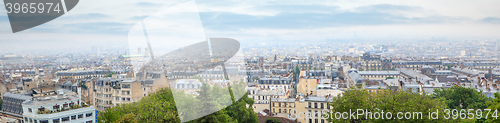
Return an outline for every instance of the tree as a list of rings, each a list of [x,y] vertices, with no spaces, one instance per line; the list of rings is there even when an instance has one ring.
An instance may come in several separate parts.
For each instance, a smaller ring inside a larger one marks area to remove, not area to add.
[[[329,116],[329,121],[334,122],[458,122],[453,120],[447,120],[443,118],[444,114],[442,110],[446,108],[446,104],[438,99],[434,99],[433,97],[426,95],[422,95],[417,93],[413,93],[409,91],[400,91],[382,90],[377,93],[370,93],[363,89],[355,90],[350,89],[341,97],[337,97],[333,99],[332,103],[330,103],[333,112],[350,112],[350,111],[359,113],[364,115],[360,115],[358,119],[354,118],[343,119],[341,118],[336,120],[335,116]],[[399,119],[397,117],[397,112],[417,112],[417,114],[412,116],[416,118],[412,118],[406,119],[407,118]],[[438,113],[439,119],[429,119],[429,113],[436,112],[436,110],[440,110]],[[380,118],[376,119],[375,113],[380,114],[387,118]],[[389,119],[386,117],[388,112],[393,113],[391,118]],[[369,111],[373,114],[371,115],[367,115],[366,112]],[[359,111],[356,109],[361,109],[365,111]]]
[[[265,123],[282,123],[281,120],[277,119],[278,118],[269,117],[267,119],[266,117]]]
[[[487,100],[486,105],[490,107],[487,108],[492,110],[491,111],[490,113],[487,121],[494,123],[499,123],[500,121],[500,93],[496,93],[494,94],[495,98],[490,101],[488,101]],[[496,114],[496,116],[494,115],[494,111],[499,111]]]
[[[394,77],[386,77],[386,81],[388,79],[394,79]]]
[[[297,66],[293,69],[293,73],[295,77],[298,77],[300,74],[300,68]]]
[[[450,109],[484,109],[488,107],[484,104],[490,99],[480,91],[476,91],[475,89],[458,86],[453,86],[452,88],[446,89],[443,88],[434,90],[434,94],[436,98],[439,98],[447,104]]]
[[[112,77],[112,75],[117,74],[113,72],[111,73],[110,73],[104,76],[107,77]]]
[[[155,93],[149,95],[137,102],[123,104],[107,109],[99,114],[99,122],[113,122],[130,121],[131,118],[138,122],[185,122],[183,119],[192,120],[186,122],[194,123],[202,122],[215,123],[234,123],[238,122],[255,123],[259,121],[257,115],[253,110],[254,99],[249,98],[244,88],[244,82],[242,82],[233,84],[230,88],[225,88],[215,85],[212,87],[208,84],[203,84],[198,96],[188,95],[184,91],[178,90],[173,91],[168,88],[162,89]],[[235,97],[242,97],[236,101]],[[201,118],[200,115],[206,115]],[[235,91],[231,90],[232,87]],[[250,105],[248,108],[245,106]]]
[[[2,109],[2,105],[3,101],[0,97],[0,109]]]
[[[137,116],[132,113],[128,113],[130,114],[127,114],[123,117],[119,119],[116,121],[114,122],[117,123],[137,123],[137,120],[133,117]]]
[[[128,114],[132,113],[135,115],[134,118],[138,122],[180,122],[175,104],[172,93],[169,88],[164,88],[157,91],[157,92],[145,97],[138,102],[129,103],[123,104],[109,108],[99,114],[98,118],[98,122],[113,122],[117,121]],[[130,115],[127,117],[131,117]]]

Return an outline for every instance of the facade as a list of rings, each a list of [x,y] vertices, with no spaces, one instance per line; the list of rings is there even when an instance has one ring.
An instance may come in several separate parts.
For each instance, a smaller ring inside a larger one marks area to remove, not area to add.
[[[395,79],[399,79],[403,77],[401,76],[399,71],[360,71],[357,73],[363,77],[370,80],[383,80],[389,77],[391,78],[391,77]]]
[[[293,84],[291,75],[287,76],[262,76],[258,79],[260,80],[256,80],[257,82],[257,86],[261,88],[265,88],[267,89],[279,87],[285,89],[285,90],[289,90],[293,88],[292,87]]]
[[[22,105],[23,109],[23,118],[26,123],[54,123],[69,122],[73,122],[96,123],[96,112],[94,107],[83,103],[81,100],[80,96],[73,92],[69,91],[58,90],[56,94],[52,95],[42,96],[36,97],[32,100],[25,101]]]
[[[127,103],[136,101],[141,98],[146,96],[151,93],[153,93],[162,88],[168,87],[168,81],[164,73],[138,73],[135,79],[133,78],[100,78],[96,82],[94,86],[95,91],[93,92],[94,102],[96,109],[100,111],[104,111],[106,109],[123,103]]]
[[[3,95],[3,97],[2,108],[1,113],[6,116],[17,119],[21,121],[23,120],[23,110],[22,103],[26,101],[31,100],[32,97],[26,94],[14,93],[8,92]]]
[[[58,78],[75,79],[81,79],[94,77],[104,77],[104,76],[112,73],[116,73],[119,74],[124,73],[124,71],[120,71],[102,70],[70,70],[68,71],[60,71],[55,73],[56,77]]]
[[[108,108],[110,108],[116,105],[123,103],[133,102],[135,100],[141,97],[143,97],[143,88],[141,87],[141,83],[136,80],[132,79],[120,79],[102,78],[96,82],[94,96],[94,102],[97,110],[102,111],[103,111]]]

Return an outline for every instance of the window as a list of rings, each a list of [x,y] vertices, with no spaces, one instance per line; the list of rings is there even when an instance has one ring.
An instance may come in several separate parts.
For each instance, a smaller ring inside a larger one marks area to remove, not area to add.
[[[130,101],[130,98],[127,98],[127,101]]]
[[[130,88],[130,84],[122,84],[122,88]]]
[[[91,117],[92,115],[92,113],[88,113],[87,112],[86,117]]]
[[[69,117],[64,117],[63,119],[62,117],[62,122],[66,122],[69,121]]]
[[[30,108],[28,108],[29,113],[32,113],[32,109]]]
[[[116,97],[116,100],[119,101],[119,97]]]
[[[83,118],[83,114],[79,114],[81,115],[78,115],[78,119],[79,119]]]
[[[76,115],[72,115],[74,116],[71,116],[71,120],[76,120]]]
[[[92,123],[92,120],[88,121],[85,122],[87,123]]]
[[[279,113],[281,113],[281,109],[279,109]]]
[[[125,98],[122,98],[122,101],[125,101]]]
[[[325,104],[321,103],[321,109],[324,109],[324,105]]]
[[[122,91],[122,95],[130,95],[130,91]]]
[[[40,123],[48,123],[48,120],[41,120]]]
[[[309,101],[308,106],[308,108],[311,108],[311,103]]]
[[[317,103],[314,103],[314,108],[317,108]]]
[[[53,123],[59,123],[60,121],[60,119],[53,119]]]

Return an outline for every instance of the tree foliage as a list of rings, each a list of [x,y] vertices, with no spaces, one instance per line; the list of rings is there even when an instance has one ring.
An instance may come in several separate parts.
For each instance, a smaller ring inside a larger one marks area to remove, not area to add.
[[[490,99],[480,91],[476,91],[475,89],[458,86],[453,86],[452,88],[446,89],[443,88],[434,90],[434,94],[437,98],[441,98],[448,106],[451,109],[483,109],[487,108],[486,104],[484,103],[490,100]]]
[[[282,123],[281,120],[277,119],[278,118],[269,117],[267,119],[266,117],[265,123]]]
[[[370,93],[362,89],[357,90],[349,90],[341,97],[337,97],[333,99],[332,103],[330,103],[333,112],[349,112],[349,111],[356,112],[360,114],[364,114],[356,118],[340,119],[335,118],[335,116],[329,116],[329,121],[336,122],[406,122],[457,122],[453,120],[446,120],[441,117],[438,119],[429,119],[429,113],[436,112],[439,108],[438,116],[444,116],[442,110],[446,108],[446,104],[441,100],[432,98],[431,96],[418,94],[419,93],[412,93],[409,91],[401,91],[383,90],[376,93]],[[398,112],[415,112],[420,113],[416,115],[412,114],[412,118],[408,119],[404,118],[400,119],[396,116]],[[377,113],[384,115],[382,116],[386,118],[380,118],[376,119],[374,113]],[[391,112],[391,119],[388,119],[387,112]],[[367,115],[367,111],[371,112],[373,115]],[[357,109],[365,110],[357,112]]]
[[[116,121],[114,122],[117,123],[138,123],[136,119],[133,117],[137,116],[132,113],[128,113],[130,114],[127,114],[123,117],[119,119]]]
[[[223,88],[217,85],[211,86],[208,84],[203,84],[198,96],[191,95],[179,90],[175,90],[173,91],[168,88],[164,88],[153,94],[151,94],[137,102],[123,104],[107,109],[99,114],[98,122],[170,122],[181,122],[183,118],[188,119],[196,119],[188,122],[195,123],[201,122],[208,123],[234,123],[238,122],[255,123],[259,121],[257,115],[253,110],[254,99],[248,98],[248,95],[242,86],[243,82],[236,84],[230,88]],[[208,114],[200,118],[197,117],[204,114]],[[240,97],[240,99],[236,100],[234,99]]]
[[[491,113],[489,114],[488,121],[494,123],[500,123],[500,113],[499,113],[500,111],[500,93],[495,93],[495,98],[490,101],[487,101],[486,104],[488,107],[489,105],[488,109],[491,109]],[[495,118],[492,116],[494,111],[496,111],[494,110],[499,111],[496,115],[496,118]]]
[[[123,104],[106,109],[104,112],[100,112],[98,118],[98,122],[113,122],[117,121],[124,116],[130,113],[132,113],[136,116],[132,116],[139,122],[180,122],[175,104],[172,93],[168,88],[164,88],[159,90],[155,93],[149,95],[137,102]]]

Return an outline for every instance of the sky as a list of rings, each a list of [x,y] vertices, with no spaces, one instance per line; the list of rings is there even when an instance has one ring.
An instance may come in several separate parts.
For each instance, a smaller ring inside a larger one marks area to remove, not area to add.
[[[315,1],[301,0],[275,0],[271,1],[263,0],[244,1],[234,0],[195,0],[196,8],[206,37],[221,37],[232,38],[244,43],[265,42],[311,42],[341,39],[350,40],[363,40],[369,42],[401,42],[439,37],[443,39],[464,40],[479,38],[481,39],[496,40],[500,37],[500,7],[500,1],[496,0],[471,1],[457,0],[417,0],[413,1],[387,0],[374,1],[370,0],[319,0]],[[0,49],[11,51],[23,49],[90,49],[92,45],[107,46],[126,46],[129,39],[128,34],[132,27],[142,20],[164,10],[189,2],[188,0],[121,0],[119,1],[85,0],[79,2],[77,6],[64,15],[49,22],[22,32],[12,33],[6,12],[0,12]],[[0,10],[4,10],[4,3],[0,3]],[[171,20],[180,18],[171,18],[165,17]]]

